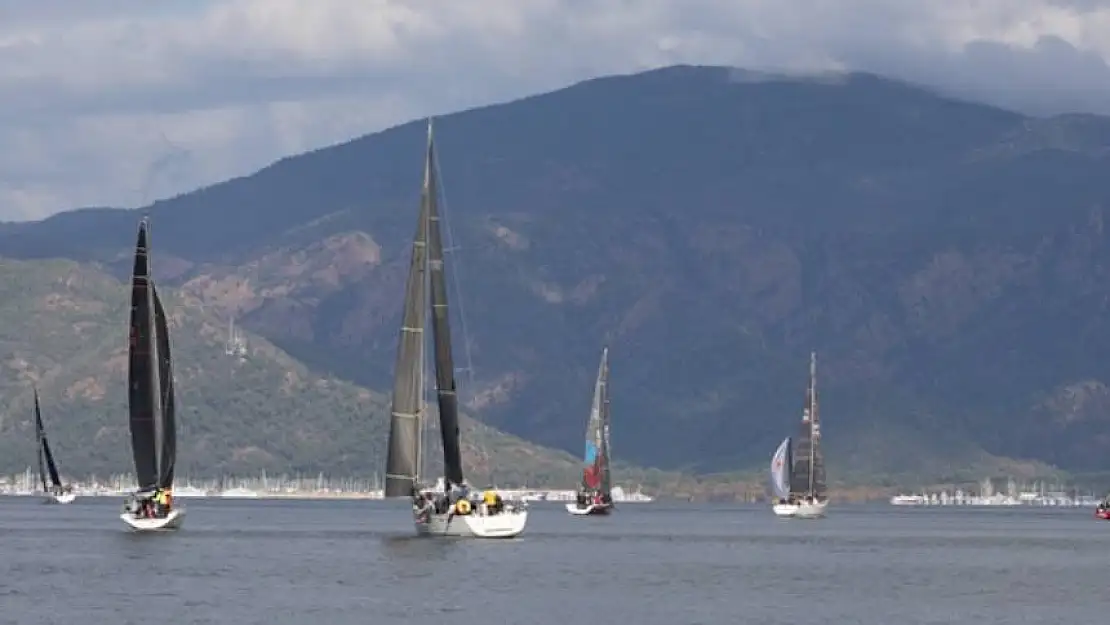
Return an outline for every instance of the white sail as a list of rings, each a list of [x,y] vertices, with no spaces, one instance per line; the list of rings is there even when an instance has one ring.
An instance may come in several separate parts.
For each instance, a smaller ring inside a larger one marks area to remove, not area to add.
[[[791,440],[788,436],[782,442],[773,455],[771,463],[771,476],[773,493],[776,498],[782,499],[787,498],[790,492],[789,477],[789,467],[788,456],[790,449]]]

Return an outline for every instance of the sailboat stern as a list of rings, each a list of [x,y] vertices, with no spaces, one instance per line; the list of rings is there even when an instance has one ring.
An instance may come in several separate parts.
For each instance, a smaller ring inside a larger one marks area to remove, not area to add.
[[[569,503],[565,506],[568,513],[575,516],[608,516],[613,508],[613,503],[591,503],[581,507],[578,503]]]
[[[119,517],[133,530],[142,532],[175,530],[181,527],[184,521],[186,512],[184,507],[177,507],[170,511],[165,517],[157,518],[153,518],[137,517],[125,510]]]
[[[475,514],[461,515],[452,513],[440,514],[421,514],[414,512],[414,525],[418,536],[432,536],[466,538],[513,538],[522,534],[526,527],[528,516],[528,509],[519,509],[490,515]]]
[[[775,516],[783,518],[792,518],[796,516],[799,506],[795,503],[785,503],[776,503],[772,505],[772,510]]]
[[[797,504],[797,510],[793,518],[804,519],[812,519],[825,518],[828,504],[828,499],[813,499],[803,500],[803,501]]]
[[[44,498],[44,503],[51,504],[68,504],[74,502],[77,496],[75,492],[71,490],[55,493],[48,493]]]

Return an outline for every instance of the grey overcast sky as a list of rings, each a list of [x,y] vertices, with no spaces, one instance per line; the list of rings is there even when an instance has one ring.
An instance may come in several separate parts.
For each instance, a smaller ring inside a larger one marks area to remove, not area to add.
[[[0,0],[0,220],[36,219],[69,208],[96,205],[131,206],[259,169],[279,157],[338,142],[414,118],[517,97],[605,74],[624,73],[678,63],[717,64],[776,71],[865,70],[935,86],[958,95],[1035,113],[1078,111],[1110,113],[1110,0]]]

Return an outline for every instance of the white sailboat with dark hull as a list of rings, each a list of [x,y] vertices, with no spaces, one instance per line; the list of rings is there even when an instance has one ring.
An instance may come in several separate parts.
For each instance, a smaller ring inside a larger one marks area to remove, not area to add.
[[[480,499],[475,499],[463,476],[455,377],[448,312],[447,288],[438,204],[438,193],[432,124],[429,120],[424,182],[419,216],[406,286],[400,340],[395,367],[384,496],[411,498],[414,524],[418,535],[488,538],[512,538],[524,532],[528,514],[526,507],[502,500],[499,494],[487,490]],[[444,476],[432,487],[422,486],[420,473],[424,448],[422,426],[427,414],[425,398],[425,337],[430,308],[439,427],[442,443]]]
[[[46,437],[45,429],[41,413],[39,397],[36,389],[34,389],[34,410],[37,445],[37,458],[40,478],[46,503],[66,504],[71,503],[76,499],[76,495],[71,486],[63,484],[56,466],[53,454]]]
[[[812,352],[810,363],[810,377],[806,395],[806,402],[799,431],[795,438],[791,441],[789,454],[791,458],[789,483],[790,491],[786,500],[779,500],[774,504],[773,509],[777,515],[798,518],[820,518],[825,516],[828,504],[824,459],[821,447],[820,413],[818,404],[816,374],[816,354]]]
[[[132,278],[129,342],[129,365],[128,378],[129,422],[138,489],[126,502],[120,517],[133,530],[142,531],[177,529],[184,521],[185,509],[174,505],[172,495],[176,451],[175,394],[167,319],[152,276],[149,249],[149,226],[144,218],[139,227]]]
[[[575,502],[566,504],[566,508],[569,513],[576,516],[597,515],[608,515],[613,508],[611,485],[609,436],[610,424],[608,385],[609,370],[608,359],[608,349],[604,347],[596,379],[590,416],[586,433],[583,478],[578,488]]]

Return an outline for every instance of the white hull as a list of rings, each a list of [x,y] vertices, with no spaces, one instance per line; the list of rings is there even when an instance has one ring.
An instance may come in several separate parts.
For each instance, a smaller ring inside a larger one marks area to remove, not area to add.
[[[602,505],[590,504],[585,507],[579,507],[577,503],[568,503],[565,506],[568,513],[575,516],[600,515],[607,515],[610,511],[612,507],[611,505]]]
[[[808,501],[798,504],[796,513],[793,518],[808,519],[822,518],[826,515],[826,511],[828,504],[828,500],[822,501]]]
[[[173,493],[173,497],[178,499],[183,498],[204,498],[208,497],[208,493],[201,489],[188,486],[184,486],[186,487],[174,488]]]
[[[248,499],[258,498],[259,494],[256,492],[251,490],[240,488],[235,488],[224,491],[222,491],[219,496],[223,498]]]
[[[475,513],[466,515],[450,514],[428,514],[426,523],[419,514],[414,514],[414,523],[418,536],[439,536],[485,538],[512,538],[521,534],[525,529],[528,513],[526,509],[489,515],[483,515]]]
[[[183,523],[185,515],[185,509],[180,507],[173,509],[165,518],[137,518],[127,512],[121,513],[120,518],[135,531],[160,531],[178,529]]]
[[[76,493],[72,492],[65,492],[67,493],[55,494],[46,494],[44,498],[44,503],[53,504],[69,504],[76,500]]]
[[[777,503],[772,506],[772,511],[777,517],[792,518],[797,514],[799,507],[797,504],[785,503]]]

